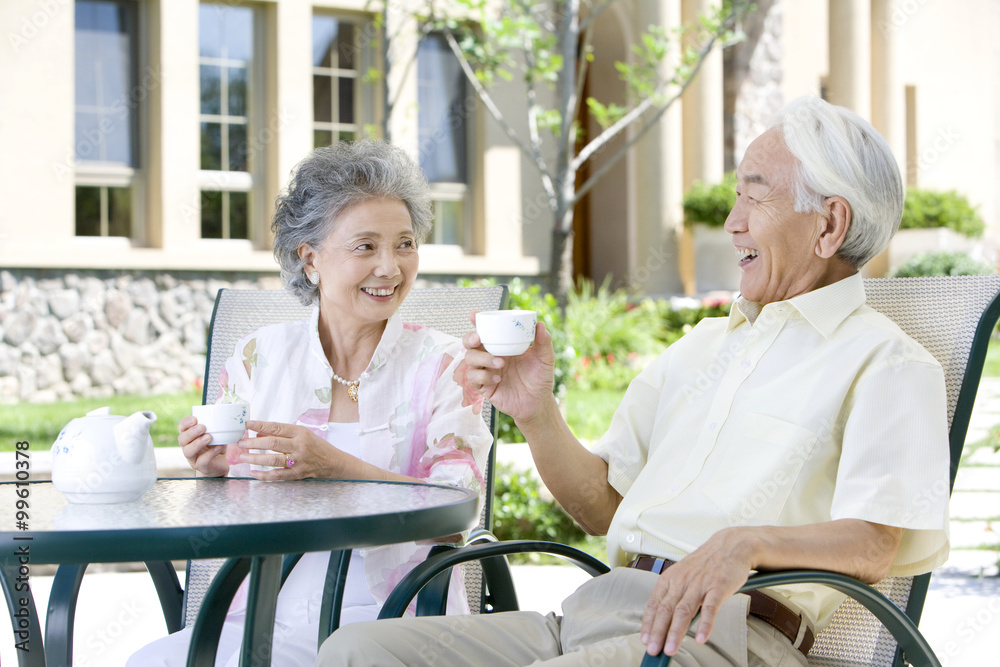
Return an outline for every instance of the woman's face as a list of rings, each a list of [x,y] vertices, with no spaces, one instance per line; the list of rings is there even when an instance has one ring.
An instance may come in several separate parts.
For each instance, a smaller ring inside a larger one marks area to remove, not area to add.
[[[411,218],[405,203],[395,199],[377,199],[359,204],[340,214],[328,236],[318,249],[304,244],[299,249],[300,257],[306,259],[305,271],[308,277],[314,270],[320,274],[319,287],[321,307],[328,313],[335,312],[341,317],[359,320],[363,323],[385,321],[396,311],[411,289],[417,273],[419,261]]]

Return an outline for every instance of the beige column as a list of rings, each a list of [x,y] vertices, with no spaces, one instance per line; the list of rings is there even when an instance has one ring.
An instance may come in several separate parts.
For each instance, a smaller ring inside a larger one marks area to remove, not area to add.
[[[312,150],[312,4],[307,0],[285,0],[265,7],[267,38],[265,63],[266,93],[264,116],[254,147],[264,152],[265,162],[262,205],[266,207],[259,218],[265,222],[259,249],[271,249],[270,220],[272,216],[275,197],[286,184],[292,168]]]
[[[871,120],[876,129],[885,137],[893,152],[902,173],[905,173],[906,157],[906,118],[905,87],[903,81],[902,35],[900,29],[893,25],[891,16],[894,4],[893,0],[872,0],[871,61]]]
[[[871,122],[884,137],[892,150],[905,183],[906,165],[906,116],[905,89],[902,78],[901,33],[892,20],[893,0],[871,0]],[[872,259],[863,269],[864,276],[879,277],[888,274],[889,260],[887,251]]]
[[[683,161],[682,183],[685,193],[696,180],[711,183],[722,180],[724,168],[724,142],[723,61],[721,49],[715,48],[704,60],[697,76],[685,92],[682,101]],[[679,256],[680,272],[685,294],[692,295],[696,293],[694,239],[690,228],[682,226],[680,230]],[[713,4],[709,0],[682,0],[682,20],[685,25],[695,24],[699,16],[709,13]]]
[[[678,261],[678,233],[682,226],[683,166],[682,119],[680,104],[675,103],[635,147],[634,187],[629,194],[636,203],[636,224],[630,249],[628,282],[637,290],[646,294],[676,294],[683,290]],[[640,32],[649,24],[661,25],[669,30],[679,27],[681,20],[679,3],[668,0],[644,0],[636,3],[635,29]],[[676,52],[670,59],[675,62]]]
[[[871,100],[872,78],[871,71],[872,29],[870,0],[830,0],[829,8],[830,69],[828,79],[828,100],[832,103],[850,108],[866,119],[871,117]]]
[[[74,21],[72,7],[66,3],[40,4],[32,0],[9,0],[0,3],[0,34],[3,38],[0,54],[0,88],[3,92],[3,103],[0,109],[0,142],[4,157],[0,161],[0,188],[5,194],[0,212],[0,266],[14,266],[50,253],[53,246],[71,244],[75,233],[74,216],[74,183],[75,161],[74,128]]]
[[[199,0],[153,0],[149,3],[150,39],[149,131],[148,158],[143,161],[148,166],[147,197],[148,241],[150,246],[167,249],[183,249],[200,240],[200,194],[197,177],[200,158],[200,132],[196,114],[200,104],[197,33],[191,34],[198,25]]]

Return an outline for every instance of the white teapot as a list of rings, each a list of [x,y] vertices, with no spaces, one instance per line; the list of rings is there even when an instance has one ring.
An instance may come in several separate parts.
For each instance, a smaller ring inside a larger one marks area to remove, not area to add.
[[[153,444],[149,433],[151,425],[156,421],[156,415],[150,411],[137,412],[128,417],[111,415],[108,406],[88,412],[86,416],[71,420],[62,430],[52,447],[52,483],[72,503],[118,503],[136,501],[156,482],[156,467]]]

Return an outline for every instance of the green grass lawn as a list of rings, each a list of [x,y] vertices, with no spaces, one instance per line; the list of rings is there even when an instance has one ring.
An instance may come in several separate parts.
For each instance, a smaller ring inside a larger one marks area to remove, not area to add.
[[[99,407],[109,406],[112,414],[126,416],[141,410],[150,410],[157,414],[157,420],[152,427],[151,432],[155,446],[176,445],[177,423],[181,417],[190,413],[191,406],[201,403],[201,391],[193,390],[185,393],[147,397],[135,396],[116,396],[100,399],[88,399],[70,402],[41,404],[23,403],[0,407],[0,451],[13,451],[17,441],[27,441],[31,443],[31,448],[37,451],[49,449],[63,427],[71,420]]]

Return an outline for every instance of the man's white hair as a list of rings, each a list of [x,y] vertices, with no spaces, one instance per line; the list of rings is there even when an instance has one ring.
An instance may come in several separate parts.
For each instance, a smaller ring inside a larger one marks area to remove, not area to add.
[[[860,267],[884,249],[899,226],[903,209],[904,191],[900,172],[889,145],[870,123],[848,109],[830,104],[817,97],[801,97],[788,104],[769,121],[769,129],[780,130],[787,148],[798,161],[798,172],[795,184],[795,210],[799,212],[823,212],[825,197],[841,196],[850,204],[852,215],[846,238],[838,253],[841,258],[855,267]]]

